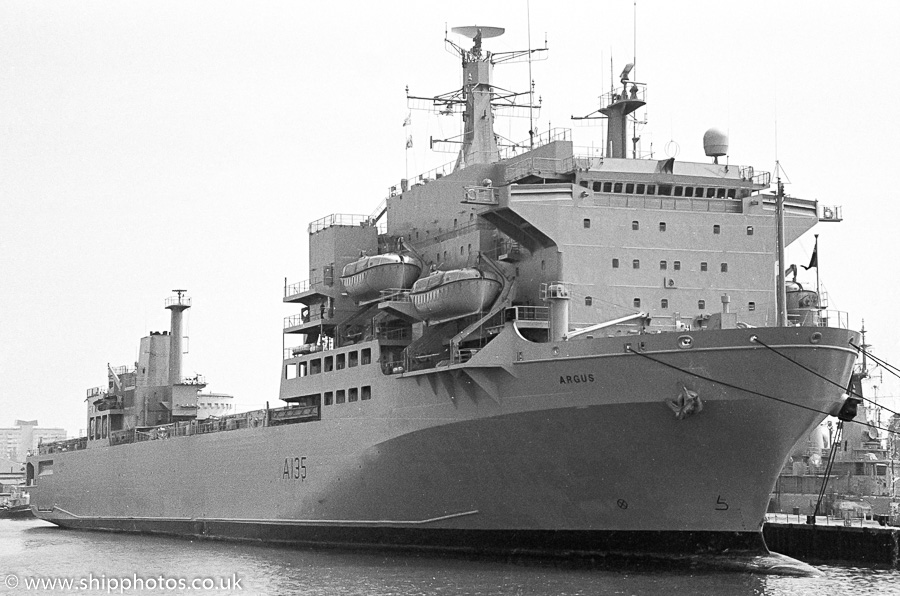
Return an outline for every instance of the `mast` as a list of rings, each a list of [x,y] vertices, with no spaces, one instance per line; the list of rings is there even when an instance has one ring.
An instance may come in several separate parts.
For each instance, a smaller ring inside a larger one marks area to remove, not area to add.
[[[784,191],[780,176],[780,169],[777,178],[776,215],[776,239],[777,277],[777,293],[776,297],[777,317],[777,326],[783,327],[788,325],[786,306],[786,295],[784,266],[785,252]]]

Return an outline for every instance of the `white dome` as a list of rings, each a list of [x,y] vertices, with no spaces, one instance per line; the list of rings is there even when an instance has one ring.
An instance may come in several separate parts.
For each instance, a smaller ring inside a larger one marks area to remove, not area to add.
[[[710,128],[704,133],[703,142],[705,154],[710,157],[715,157],[727,155],[728,149],[728,135],[715,128]]]

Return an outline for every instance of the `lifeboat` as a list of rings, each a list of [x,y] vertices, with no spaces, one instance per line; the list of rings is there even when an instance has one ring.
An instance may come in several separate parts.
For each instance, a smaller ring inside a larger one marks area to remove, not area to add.
[[[412,256],[395,253],[388,253],[372,256],[364,256],[357,260],[346,265],[342,270],[341,281],[344,288],[350,297],[358,303],[378,299],[382,290],[395,289],[408,289],[418,277],[421,272],[421,267]]]
[[[447,320],[480,312],[488,308],[496,299],[502,288],[502,283],[498,275],[473,268],[465,268],[453,270],[436,272],[415,282],[410,292],[410,299],[419,315],[424,319],[430,321]]]
[[[786,296],[786,305],[789,321],[792,325],[803,326],[818,326],[821,309],[819,303],[819,297],[817,292],[804,289],[802,285],[795,281],[790,281],[785,284]]]

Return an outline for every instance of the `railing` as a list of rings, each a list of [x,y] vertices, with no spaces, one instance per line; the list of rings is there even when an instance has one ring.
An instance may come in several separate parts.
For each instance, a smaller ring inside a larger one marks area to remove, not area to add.
[[[526,158],[507,166],[505,173],[505,182],[510,183],[532,174],[559,174],[571,172],[575,169],[575,158],[571,156],[559,159],[542,157],[530,157]]]
[[[380,290],[380,302],[410,302],[410,290],[393,288],[393,289]]]
[[[87,437],[80,437],[78,438],[44,444],[43,443],[38,446],[38,451],[40,455],[79,450],[84,450],[87,446]]]
[[[557,141],[564,141],[571,140],[572,132],[570,128],[554,128],[528,139],[506,146],[500,147],[500,157],[505,160],[517,157],[521,151],[529,151],[532,147],[532,143],[535,148]]]
[[[530,321],[549,321],[549,307],[533,306],[514,306],[506,311],[513,310],[515,311],[515,320]]]
[[[755,185],[761,185],[765,187],[770,186],[771,175],[770,172],[765,172],[755,173],[753,166],[740,167],[740,175],[742,180],[750,182]]]
[[[418,175],[411,179],[415,183],[426,183],[452,173],[456,163],[456,160],[441,165],[426,172]]]
[[[431,246],[431,245],[449,240],[479,230],[493,230],[495,227],[484,221],[478,220],[473,222],[437,235],[422,242],[416,243],[417,247]]]
[[[109,368],[114,374],[118,375],[122,375],[136,372],[136,368],[133,366],[121,365],[123,366],[111,367]]]
[[[360,226],[371,225],[371,219],[369,215],[349,214],[331,214],[331,215],[321,218],[310,223],[307,230],[311,234],[333,226]]]
[[[402,328],[384,329],[380,327],[376,329],[375,337],[380,340],[392,340],[394,341],[407,340],[411,339],[411,329],[407,328]]]
[[[628,208],[653,209],[687,211],[728,213],[741,213],[743,209],[742,202],[733,199],[691,198],[664,196],[618,195],[601,195],[594,198],[594,204],[598,206],[606,206]]]
[[[621,91],[615,90],[603,94],[600,98],[600,110],[623,100],[632,100],[646,102],[646,85],[629,81]]]
[[[465,188],[465,193],[463,203],[487,205],[497,205],[499,202],[499,188],[488,186],[469,186]]]
[[[103,386],[99,386],[97,387],[89,388],[86,392],[86,399],[97,398],[101,398],[105,396],[107,392]]]
[[[284,298],[302,293],[323,282],[323,278],[316,277],[313,278],[290,284],[285,283],[284,292]]]
[[[171,296],[165,300],[165,306],[167,307],[171,306],[182,305],[187,307],[191,307],[191,298],[186,296],[180,295],[182,296]]]

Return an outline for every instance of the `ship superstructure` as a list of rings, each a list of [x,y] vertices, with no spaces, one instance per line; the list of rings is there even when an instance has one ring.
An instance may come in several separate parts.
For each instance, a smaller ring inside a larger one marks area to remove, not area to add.
[[[50,445],[28,463],[36,515],[63,526],[289,542],[550,553],[587,552],[766,553],[760,530],[771,488],[793,444],[820,420],[841,410],[856,354],[848,342],[859,337],[812,299],[787,305],[789,324],[779,325],[775,276],[777,207],[783,210],[785,242],[791,242],[821,220],[839,220],[839,209],[769,192],[770,174],[735,165],[628,158],[627,118],[645,102],[645,85],[628,80],[601,98],[599,111],[608,119],[609,138],[604,155],[579,156],[566,129],[531,136],[509,157],[491,128],[495,108],[515,98],[492,85],[492,67],[506,56],[485,51],[481,42],[504,32],[500,28],[466,27],[453,30],[472,39],[471,50],[452,44],[462,61],[463,88],[429,100],[464,117],[454,169],[402,181],[372,215],[331,214],[309,224],[309,279],[285,284],[283,300],[297,310],[285,319],[280,398],[288,406],[225,417],[204,426],[176,407],[176,382],[167,381],[173,397],[144,403],[145,418],[100,422],[118,427],[116,440],[71,454]],[[715,159],[727,152],[722,134],[709,134],[707,153]]]

